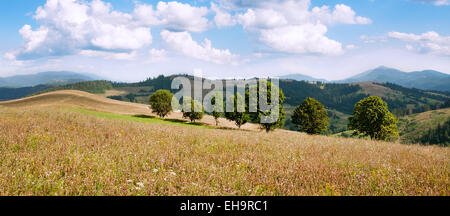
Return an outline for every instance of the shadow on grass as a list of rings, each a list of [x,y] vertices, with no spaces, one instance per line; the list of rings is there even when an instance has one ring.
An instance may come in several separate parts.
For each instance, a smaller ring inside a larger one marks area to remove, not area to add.
[[[174,119],[165,119],[163,120],[168,121],[176,123],[180,123],[189,125],[200,126],[211,126],[207,124],[206,123],[198,122],[191,122],[186,120]]]
[[[144,115],[134,115],[132,116],[138,118],[153,119],[157,119],[165,121],[174,123],[183,124],[194,126],[209,126],[208,124],[200,122],[190,122],[186,120],[176,119],[172,119],[158,118],[154,116]]]
[[[142,118],[154,119],[157,117],[146,115],[133,115],[133,117]]]

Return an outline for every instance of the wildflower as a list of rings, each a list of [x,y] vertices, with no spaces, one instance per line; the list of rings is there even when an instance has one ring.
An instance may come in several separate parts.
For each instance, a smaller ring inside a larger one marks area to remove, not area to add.
[[[158,169],[153,169],[154,174],[155,173],[158,172]]]
[[[138,182],[137,184],[140,188],[144,188],[145,187],[143,183],[142,182]]]

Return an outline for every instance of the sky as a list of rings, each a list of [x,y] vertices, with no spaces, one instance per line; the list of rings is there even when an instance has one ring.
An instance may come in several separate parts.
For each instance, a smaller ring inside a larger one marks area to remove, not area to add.
[[[230,78],[269,77],[298,73],[329,80],[343,79],[382,65],[408,71],[431,69],[450,74],[450,0],[257,0],[183,0],[173,1],[127,0],[16,0],[12,1],[0,1],[0,77],[48,71],[69,71],[92,74],[116,81],[137,81],[162,74],[167,75],[200,71],[208,78]]]

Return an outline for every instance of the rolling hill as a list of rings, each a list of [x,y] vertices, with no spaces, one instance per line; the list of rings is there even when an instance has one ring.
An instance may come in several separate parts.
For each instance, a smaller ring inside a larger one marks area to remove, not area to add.
[[[358,139],[338,138],[327,136],[312,136],[292,131],[280,130],[270,133],[246,130],[233,130],[211,127],[191,127],[187,124],[164,124],[160,121],[140,121],[118,116],[141,114],[151,115],[146,105],[111,100],[84,92],[66,90],[46,93],[22,99],[0,103],[0,187],[0,195],[154,195],[272,195],[433,195],[448,196],[449,147],[407,145]]]
[[[69,84],[84,81],[94,80],[102,79],[99,77],[94,75],[90,75],[72,72],[64,71],[54,71],[50,72],[42,72],[34,74],[23,75],[19,75],[7,77],[0,77],[0,87],[27,87],[39,85],[43,85],[47,84],[52,86]]]
[[[362,82],[372,81],[373,82],[388,82],[397,84],[405,87],[422,89],[425,90],[432,90],[445,91],[450,92],[450,75],[436,71],[432,70],[427,70],[411,72],[405,72],[395,69],[382,66],[377,68],[376,68],[357,75],[344,80],[336,81],[335,82],[343,83]]]
[[[76,90],[61,90],[59,91],[54,91],[19,99],[0,102],[0,106],[11,108],[22,108],[45,107],[61,107],[83,109],[101,112],[111,113],[123,115],[127,115],[136,117],[149,118],[155,117],[148,105],[144,104],[125,102],[111,99],[98,95]],[[220,118],[218,127],[237,128],[234,123],[222,118]],[[181,112],[173,112],[166,118],[169,120],[185,121]],[[206,115],[200,122],[210,126],[215,125],[214,117]],[[258,125],[247,124],[241,127],[242,129],[253,130],[258,130]]]
[[[313,97],[326,106],[330,116],[330,127],[328,133],[332,134],[341,132],[347,130],[347,119],[352,112],[355,103],[365,97],[372,95],[376,95],[381,97],[388,102],[390,110],[399,117],[411,113],[421,112],[440,107],[448,106],[449,93],[441,92],[432,92],[416,89],[407,88],[389,83],[383,83],[367,82],[347,84],[331,83],[313,83],[304,81],[286,80],[280,80],[280,86],[283,91],[286,98],[284,105],[288,115],[284,129],[296,130],[295,126],[291,123],[290,116],[294,108],[300,104],[307,97]],[[135,83],[112,83],[105,81],[99,81],[85,82],[48,89],[42,92],[64,89],[70,89],[88,91],[92,93],[96,93],[115,100],[148,104],[148,97],[154,92],[159,89],[170,89],[172,80],[175,76],[161,76],[154,78],[150,78],[144,81]],[[193,77],[187,76],[192,81]]]
[[[439,123],[441,124],[450,119],[450,108],[445,108],[447,109],[442,109],[430,111],[425,112],[406,116],[399,118],[398,124],[400,139],[402,143],[415,143],[419,142],[419,139],[427,133],[429,129],[435,129]]]

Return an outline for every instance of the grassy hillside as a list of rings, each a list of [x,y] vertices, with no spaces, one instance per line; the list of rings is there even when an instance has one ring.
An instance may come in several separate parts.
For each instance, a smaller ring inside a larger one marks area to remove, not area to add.
[[[12,108],[47,107],[60,107],[80,109],[123,115],[128,115],[128,117],[124,116],[124,118],[136,118],[149,120],[151,118],[155,117],[155,115],[152,111],[149,106],[145,104],[133,103],[109,99],[102,96],[75,90],[62,90],[60,91],[56,91],[44,93],[20,99],[0,102],[0,106]],[[186,121],[182,116],[182,112],[173,112],[168,116],[166,117],[166,121],[177,122],[182,122]],[[218,127],[233,128],[238,128],[235,124],[223,118],[220,118]],[[198,123],[209,125],[215,125],[215,121],[213,117],[206,114],[203,119]],[[241,129],[250,130],[259,130],[258,126],[253,124],[244,124]]]
[[[449,181],[450,149],[433,146],[413,146],[391,143],[307,135],[300,133],[281,130],[271,133],[236,130],[226,130],[178,125],[140,122],[89,114],[66,109],[47,107],[19,108],[6,108],[0,105],[0,195],[444,195],[448,195]]]
[[[285,129],[296,130],[290,119],[293,110],[297,106],[307,97],[313,97],[324,105],[328,111],[330,117],[328,134],[334,134],[348,130],[347,129],[348,118],[351,114],[355,103],[364,98],[370,95],[376,95],[382,97],[388,104],[391,111],[397,116],[401,116],[412,113],[422,112],[442,107],[449,106],[450,94],[443,92],[432,92],[402,87],[391,83],[381,83],[367,82],[347,84],[340,84],[286,80],[280,80],[280,86],[286,97],[284,104],[287,115]],[[170,89],[172,80],[175,76],[164,77],[163,75],[155,78],[150,78],[144,81],[135,83],[113,83],[105,81],[98,81],[84,82],[47,89],[42,92],[49,92],[64,89],[69,89],[80,90],[98,94],[108,98],[121,101],[134,102],[145,104],[149,103],[148,97],[154,92],[159,89]],[[194,77],[185,75],[192,79]]]
[[[418,142],[418,139],[424,135],[429,129],[433,129],[447,120],[450,119],[450,107],[445,109],[435,110],[417,114],[410,115],[400,118],[398,122],[398,126],[400,133],[400,138],[401,142],[406,143],[413,143]]]
[[[308,82],[304,81],[285,80],[280,80],[280,87],[283,91],[286,97],[284,105],[289,114],[291,108],[295,108],[307,97],[313,97],[324,105],[330,113],[330,125],[331,129],[329,133],[337,133],[346,130],[347,120],[348,116],[352,113],[355,103],[367,96],[374,95],[382,97],[389,104],[389,108],[396,116],[402,116],[411,113],[421,112],[442,107],[450,98],[449,93],[443,92],[434,92],[415,89],[407,88],[391,83],[382,83],[366,82],[347,84],[341,83],[337,84],[333,83]],[[171,81],[175,76],[164,77],[163,75],[155,78],[150,78],[144,81],[136,83],[114,83],[113,87],[120,92],[118,95],[109,97],[114,99],[128,101],[135,101],[141,103],[148,103],[148,96],[155,91],[159,89],[170,89]],[[289,123],[290,119],[288,114],[286,129],[294,129],[293,125]]]

